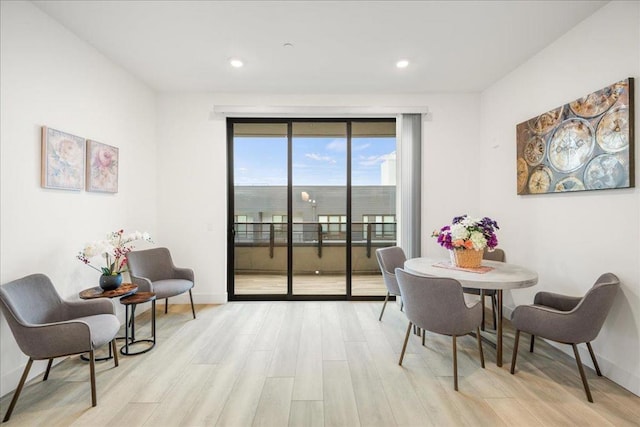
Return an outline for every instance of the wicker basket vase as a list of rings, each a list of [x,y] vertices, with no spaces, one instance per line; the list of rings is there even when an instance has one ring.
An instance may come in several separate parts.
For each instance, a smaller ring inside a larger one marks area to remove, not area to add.
[[[455,249],[451,251],[451,256],[452,264],[458,267],[465,268],[480,268],[483,257],[483,251],[471,249]]]

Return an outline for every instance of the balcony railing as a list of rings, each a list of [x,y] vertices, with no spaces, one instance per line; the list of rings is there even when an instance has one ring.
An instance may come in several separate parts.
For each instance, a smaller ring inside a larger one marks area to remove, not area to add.
[[[338,246],[346,244],[347,229],[345,223],[314,222],[293,222],[292,227],[292,239],[293,245],[313,245],[317,247],[317,255],[321,259],[323,246]],[[236,246],[269,246],[269,256],[273,259],[275,247],[287,245],[287,224],[267,222],[260,223],[235,222],[234,226],[235,242]],[[372,223],[352,222],[351,240],[353,246],[366,246],[366,258],[371,258],[372,247],[393,245],[396,241],[396,223],[382,222]]]

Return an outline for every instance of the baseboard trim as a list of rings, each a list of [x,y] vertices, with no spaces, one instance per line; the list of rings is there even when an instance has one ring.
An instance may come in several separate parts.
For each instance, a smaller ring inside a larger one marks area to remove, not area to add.
[[[194,304],[224,304],[228,302],[227,293],[221,294],[202,294],[196,293],[192,291],[193,296]],[[189,296],[188,292],[168,299],[170,305],[174,303],[179,304],[190,304]],[[157,303],[160,304],[164,304],[164,299],[159,299]]]

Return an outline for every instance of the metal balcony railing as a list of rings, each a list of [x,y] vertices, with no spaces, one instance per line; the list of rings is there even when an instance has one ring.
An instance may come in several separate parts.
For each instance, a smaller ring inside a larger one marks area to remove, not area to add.
[[[292,240],[294,245],[313,245],[317,246],[318,257],[322,257],[322,249],[324,245],[346,245],[347,228],[345,223],[309,222],[293,222],[292,227]],[[287,228],[288,224],[267,222],[260,223],[250,222],[235,222],[234,227],[234,241],[237,246],[270,246],[269,254],[273,259],[274,247],[287,245]],[[353,222],[351,234],[352,245],[365,245],[367,257],[371,258],[371,248],[381,244],[385,246],[395,244],[397,223],[375,223]]]

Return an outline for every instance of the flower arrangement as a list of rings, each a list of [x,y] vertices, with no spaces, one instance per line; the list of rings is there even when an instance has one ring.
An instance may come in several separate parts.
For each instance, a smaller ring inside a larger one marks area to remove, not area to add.
[[[438,231],[433,232],[432,237],[436,237],[439,244],[448,250],[463,249],[473,249],[477,251],[483,251],[487,246],[491,252],[498,244],[498,240],[495,231],[499,229],[497,222],[487,217],[480,219],[472,218],[466,215],[454,217],[451,225],[447,225],[443,227]]]
[[[120,230],[114,232],[108,233],[106,239],[93,242],[86,244],[83,250],[78,253],[77,258],[85,264],[94,269],[101,272],[103,276],[114,276],[126,271],[127,261],[127,255],[133,248],[131,242],[139,240],[152,241],[149,234],[137,231],[124,236],[124,230]],[[90,259],[100,255],[105,259],[106,266],[99,268],[92,265]]]

